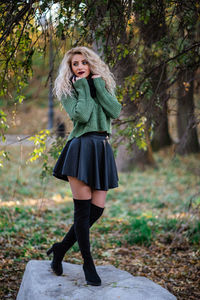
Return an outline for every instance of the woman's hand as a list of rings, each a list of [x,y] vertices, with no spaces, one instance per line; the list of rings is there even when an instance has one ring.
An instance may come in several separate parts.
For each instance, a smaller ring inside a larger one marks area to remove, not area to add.
[[[82,78],[80,77],[76,77],[76,79],[73,78],[72,81],[74,83],[78,80]]]
[[[93,80],[94,78],[98,78],[102,76],[99,75],[94,75],[92,76]]]
[[[74,83],[78,80],[82,78],[80,77],[73,77],[72,80],[73,84]]]

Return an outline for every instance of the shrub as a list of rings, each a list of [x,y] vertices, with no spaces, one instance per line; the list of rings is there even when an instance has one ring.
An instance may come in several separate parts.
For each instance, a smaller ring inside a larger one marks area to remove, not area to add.
[[[188,231],[188,237],[191,244],[199,244],[200,240],[200,221],[196,222],[195,224],[191,225],[190,226],[189,230]]]
[[[144,218],[135,218],[130,220],[130,225],[127,226],[128,232],[129,233],[125,235],[125,240],[131,245],[135,244],[146,245],[150,245],[152,240],[152,230],[148,223],[151,220]]]

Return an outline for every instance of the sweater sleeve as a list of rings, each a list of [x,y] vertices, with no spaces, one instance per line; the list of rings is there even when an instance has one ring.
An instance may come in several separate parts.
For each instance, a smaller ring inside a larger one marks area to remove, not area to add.
[[[86,79],[84,78],[78,80],[74,83],[75,91],[76,89],[78,96],[73,90],[72,96],[63,97],[61,100],[62,103],[64,108],[69,115],[71,119],[71,120],[80,122],[81,123],[87,123],[90,117],[94,107],[94,101],[91,96],[90,94],[90,90]]]
[[[108,92],[105,86],[105,81],[100,77],[96,77],[98,78],[94,78],[94,82],[96,89],[97,94],[97,98],[100,104],[103,108],[106,114],[110,117],[114,119],[118,117],[119,117],[121,109],[121,105],[116,98],[116,97]]]

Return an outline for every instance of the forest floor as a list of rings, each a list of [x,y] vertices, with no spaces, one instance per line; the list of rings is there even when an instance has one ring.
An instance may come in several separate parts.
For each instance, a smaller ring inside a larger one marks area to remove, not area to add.
[[[144,276],[167,289],[179,299],[195,300],[200,298],[200,252],[199,248],[200,234],[200,168],[199,163],[200,155],[178,156],[171,156],[170,149],[155,154],[157,165],[156,169],[149,168],[142,171],[136,168],[132,172],[119,174],[120,180],[119,187],[108,192],[106,207],[103,217],[94,225],[91,231],[91,244],[95,261],[97,265],[111,264],[118,268],[128,271],[134,276]],[[51,176],[41,180],[39,175],[41,171],[41,161],[37,161],[31,164],[26,162],[32,148],[23,144],[7,147],[11,159],[0,170],[1,181],[0,188],[0,299],[15,300],[27,262],[32,259],[47,260],[46,251],[52,243],[61,239],[72,223],[73,213],[72,196],[68,184]],[[83,263],[76,243],[65,258],[67,262],[80,264]]]

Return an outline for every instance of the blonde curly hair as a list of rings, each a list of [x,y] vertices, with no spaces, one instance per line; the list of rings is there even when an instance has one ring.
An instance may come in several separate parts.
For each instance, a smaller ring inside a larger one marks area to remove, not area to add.
[[[81,54],[84,56],[88,63],[92,74],[96,75],[100,75],[105,82],[106,87],[108,91],[112,94],[113,94],[116,86],[114,78],[114,75],[110,72],[109,68],[94,51],[86,47],[81,46],[83,47],[77,47],[73,48],[66,52],[62,61],[59,68],[58,75],[55,81],[54,90],[54,92],[58,99],[60,100],[63,94],[66,96],[71,95],[72,89],[72,84],[70,80],[70,78],[73,74],[71,67],[71,63],[72,57],[76,54]]]

